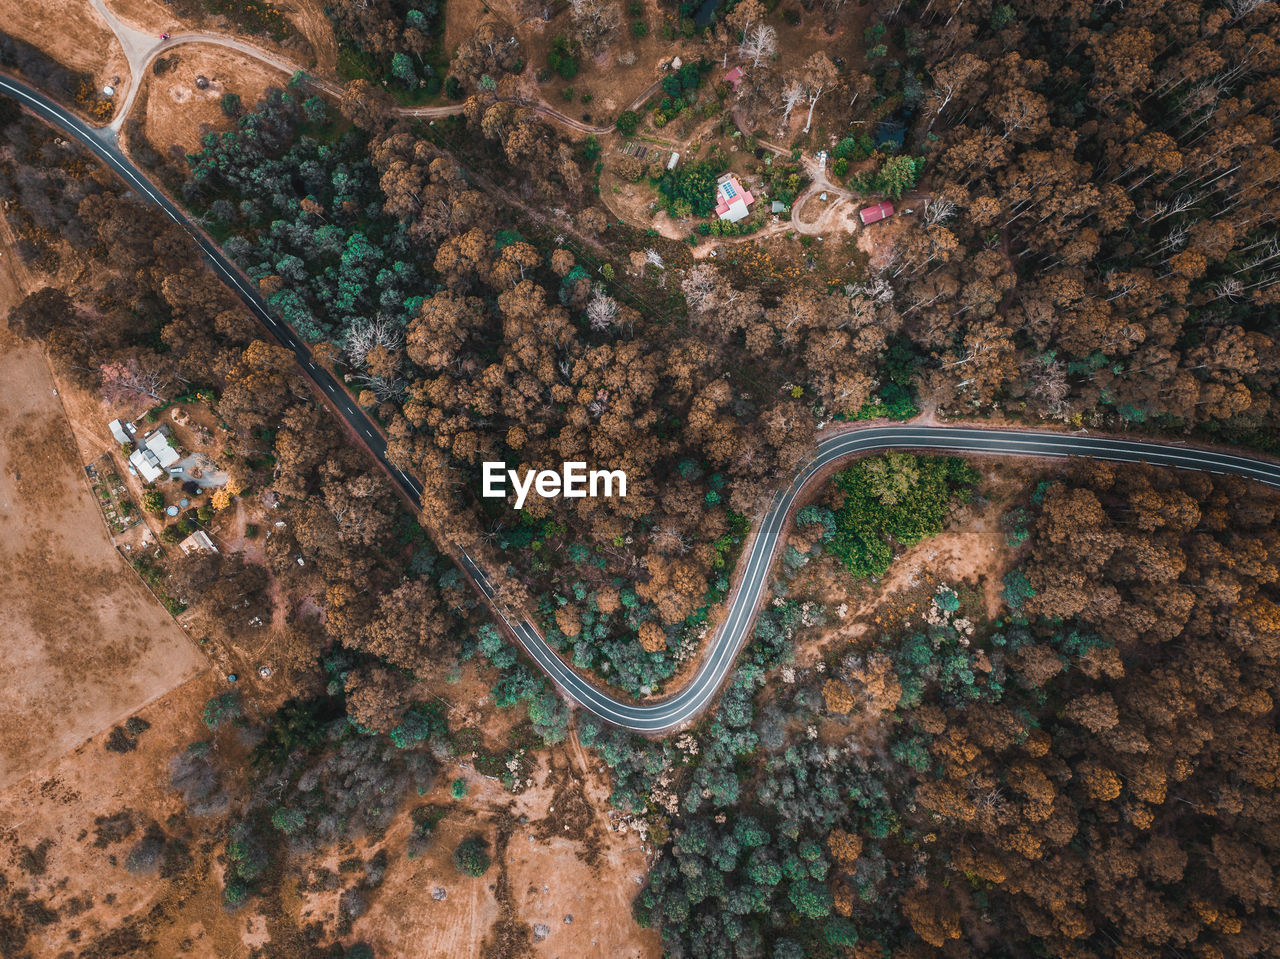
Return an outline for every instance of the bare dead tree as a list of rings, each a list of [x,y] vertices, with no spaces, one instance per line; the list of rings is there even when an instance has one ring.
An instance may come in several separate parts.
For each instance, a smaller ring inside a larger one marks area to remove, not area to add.
[[[607,295],[602,287],[598,285],[594,288],[592,298],[587,305],[586,313],[591,329],[597,332],[604,332],[612,328],[618,319],[619,310],[617,302]]]
[[[352,324],[348,331],[344,345],[344,351],[352,364],[356,366],[363,366],[369,352],[379,346],[391,351],[398,350],[402,344],[402,332],[392,320],[384,317],[373,319],[364,318]]]
[[[805,96],[806,91],[803,83],[798,79],[792,79],[785,84],[781,92],[784,123],[788,121],[790,116],[794,109]]]
[[[718,303],[716,279],[712,267],[702,265],[690,270],[682,282],[681,287],[690,308],[698,312],[707,312],[715,308]]]
[[[774,55],[777,49],[777,32],[772,26],[762,23],[756,23],[747,30],[739,50],[741,56],[745,59],[750,59],[753,67],[759,66],[760,61]]]
[[[100,368],[103,395],[109,402],[128,401],[148,398],[162,403],[168,398],[174,382],[172,376],[160,366],[145,366],[134,358],[123,361],[103,364]]]

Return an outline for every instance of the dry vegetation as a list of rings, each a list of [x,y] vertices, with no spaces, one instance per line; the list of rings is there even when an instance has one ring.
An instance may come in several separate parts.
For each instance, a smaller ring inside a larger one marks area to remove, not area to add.
[[[92,74],[98,87],[117,79],[127,81],[129,72],[126,60],[118,42],[107,26],[92,9],[87,0],[0,0],[0,21],[3,31],[39,48],[67,67]]]
[[[223,112],[219,102],[225,93],[238,95],[246,106],[257,102],[269,86],[283,84],[288,78],[275,69],[250,56],[214,45],[186,44],[165,55],[166,68],[162,72],[148,71],[140,97],[134,106],[134,116],[143,118],[143,131],[148,141],[156,150],[172,158],[197,150],[203,133],[231,129],[235,120]],[[208,82],[202,87],[197,81],[201,76]]]
[[[83,474],[83,458],[68,428],[51,375],[38,347],[19,343],[0,327],[0,379],[5,385],[5,400],[0,406],[0,566],[6,584],[5,627],[0,633],[0,652],[9,673],[0,695],[0,785],[7,785],[186,679],[203,666],[203,659],[114,549]],[[5,269],[4,310],[13,302],[12,274]]]

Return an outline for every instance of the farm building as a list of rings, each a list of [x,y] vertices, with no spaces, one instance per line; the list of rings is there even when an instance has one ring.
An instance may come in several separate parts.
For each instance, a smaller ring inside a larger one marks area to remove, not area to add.
[[[196,530],[178,544],[179,548],[185,556],[194,553],[205,552],[218,553],[217,548],[204,530]]]
[[[716,213],[720,219],[737,222],[749,216],[749,206],[754,200],[753,195],[744,189],[733,174],[725,174],[718,179]]]
[[[887,201],[883,201],[872,206],[865,208],[860,211],[859,215],[863,224],[867,225],[893,216],[895,211],[893,205]]]
[[[132,444],[132,437],[128,429],[119,419],[115,419],[108,424],[111,434],[117,441],[123,445]]]
[[[137,444],[137,448],[129,458],[129,463],[146,482],[153,482],[164,474],[166,468],[177,462],[180,457],[178,452],[170,445],[166,428],[162,427],[147,435]]]

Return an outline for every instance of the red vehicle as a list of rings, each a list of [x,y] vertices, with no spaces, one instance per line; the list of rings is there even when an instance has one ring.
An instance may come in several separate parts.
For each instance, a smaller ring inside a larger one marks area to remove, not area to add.
[[[893,216],[895,212],[893,205],[887,201],[883,201],[872,206],[862,209],[859,214],[863,224],[867,225]]]

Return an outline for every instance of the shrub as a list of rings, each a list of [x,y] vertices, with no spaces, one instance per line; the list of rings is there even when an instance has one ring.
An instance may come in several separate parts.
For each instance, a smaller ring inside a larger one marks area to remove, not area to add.
[[[634,37],[641,38],[647,36],[649,29],[647,23],[641,20],[636,20],[631,25],[631,30]]]
[[[483,876],[491,864],[491,858],[488,851],[486,842],[481,836],[470,836],[463,840],[454,851],[453,858],[455,866],[461,873],[475,877]]]
[[[559,35],[553,38],[548,57],[548,67],[565,80],[571,80],[577,75],[580,66],[575,46],[565,35]]]
[[[721,168],[705,163],[687,163],[673,171],[665,171],[658,185],[659,192],[665,199],[668,212],[678,216],[684,208],[696,216],[707,216],[714,210],[716,201],[716,180]]]
[[[830,551],[855,577],[883,575],[891,563],[895,545],[909,547],[942,530],[954,499],[966,500],[980,475],[962,459],[953,457],[920,457],[896,452],[862,460],[835,476],[834,485],[846,495],[834,514],[837,531],[830,544]]]
[[[243,716],[243,710],[237,694],[233,691],[208,699],[203,712],[203,720],[209,728],[216,729],[229,721],[233,721]]]
[[[220,107],[223,114],[227,117],[233,119],[239,117],[242,111],[242,104],[240,95],[228,92],[223,94],[220,99]]]
[[[158,515],[163,514],[165,510],[165,500],[163,494],[157,490],[149,489],[142,494],[142,505],[144,509],[151,513]]]
[[[850,164],[848,159],[841,157],[836,159],[833,165],[833,172],[836,177],[844,177],[848,172]]]
[[[836,157],[855,162],[863,160],[870,156],[874,149],[874,143],[870,136],[865,133],[846,137],[838,142],[833,151]]]
[[[290,836],[297,834],[305,826],[305,816],[303,812],[297,809],[283,806],[276,809],[271,818],[274,827]]]
[[[466,797],[468,790],[468,786],[466,780],[462,778],[458,778],[453,781],[450,792],[452,796],[455,800],[460,800]]]

